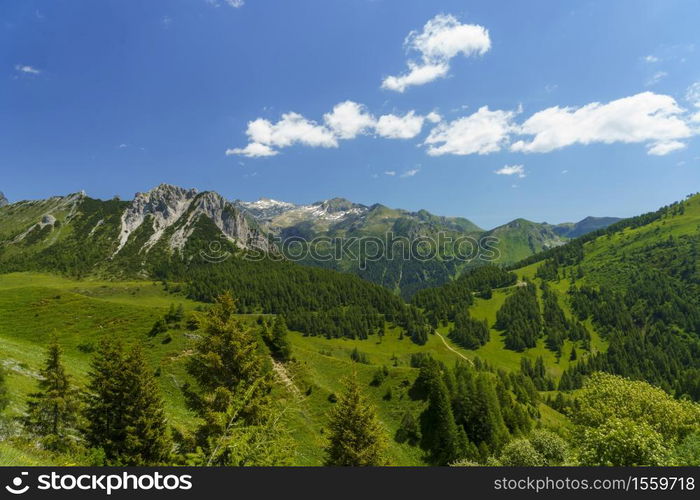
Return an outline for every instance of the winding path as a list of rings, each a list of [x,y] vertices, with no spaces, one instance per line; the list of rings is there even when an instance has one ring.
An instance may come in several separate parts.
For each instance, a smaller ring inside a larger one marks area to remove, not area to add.
[[[442,341],[445,346],[445,347],[465,360],[469,362],[472,366],[474,365],[473,360],[472,360],[456,350],[449,345],[445,339],[439,332],[435,331],[435,333]]]

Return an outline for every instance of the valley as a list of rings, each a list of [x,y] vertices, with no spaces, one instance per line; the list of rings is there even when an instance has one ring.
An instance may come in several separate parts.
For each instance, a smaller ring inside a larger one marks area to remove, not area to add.
[[[293,465],[323,465],[330,415],[344,389],[344,378],[352,376],[373,408],[386,438],[386,462],[395,465],[442,465],[462,461],[491,464],[508,463],[511,447],[542,429],[566,441],[566,463],[596,463],[586,455],[585,425],[574,411],[592,389],[585,383],[599,371],[650,383],[667,391],[660,399],[688,414],[688,426],[669,439],[662,463],[673,462],[677,446],[691,446],[700,427],[700,397],[700,307],[698,303],[700,195],[645,215],[605,224],[580,237],[531,252],[512,251],[522,261],[507,266],[484,265],[450,275],[440,286],[423,287],[405,299],[394,286],[384,287],[350,274],[283,260],[269,246],[270,258],[250,261],[245,258],[278,218],[299,208],[266,204],[275,211],[272,217],[246,212],[214,195],[158,188],[167,192],[144,194],[134,202],[92,200],[82,195],[6,205],[0,209],[0,354],[8,391],[0,464],[61,465],[85,463],[85,455],[39,449],[17,422],[36,389],[48,344],[56,336],[66,369],[76,387],[88,386],[101,339],[110,338],[141,346],[161,399],[170,434],[176,437],[175,454],[183,458],[202,419],[188,402],[187,389],[194,382],[190,364],[208,331],[203,327],[217,297],[229,291],[237,302],[234,323],[259,343],[262,360],[274,353],[270,335],[282,317],[290,330],[285,336],[291,355],[268,368],[275,405],[284,409],[283,423],[293,443]],[[418,221],[452,230],[476,231],[466,221],[392,212],[390,217],[372,222],[382,228]],[[201,262],[196,258],[211,239],[222,241],[230,256],[220,262]],[[528,244],[511,235],[545,231],[519,219],[506,228],[514,250]],[[338,209],[350,219],[373,211],[337,201],[319,208],[314,216]],[[461,400],[470,400],[489,420],[478,425]],[[429,419],[438,419],[442,434],[430,434]],[[623,392],[637,389],[614,380],[609,382]],[[444,396],[448,407],[435,414],[435,406]],[[331,223],[318,231],[341,231]]]

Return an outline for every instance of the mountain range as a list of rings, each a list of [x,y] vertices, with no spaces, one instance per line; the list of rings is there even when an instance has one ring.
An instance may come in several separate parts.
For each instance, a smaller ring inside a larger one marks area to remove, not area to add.
[[[339,198],[303,205],[263,198],[254,202],[236,200],[230,201],[213,191],[200,192],[162,183],[148,192],[138,192],[131,201],[93,199],[82,192],[40,200],[7,203],[5,196],[0,197],[0,263],[3,269],[23,268],[25,263],[31,261],[39,267],[79,256],[84,261],[80,267],[87,274],[114,275],[137,274],[145,277],[161,262],[163,256],[178,256],[186,261],[224,245],[232,251],[262,251],[266,253],[290,253],[281,242],[288,238],[311,240],[318,237],[352,239],[390,234],[413,241],[419,238],[438,240],[440,234],[453,238],[470,237],[477,241],[487,237],[498,239],[497,264],[511,264],[540,251],[562,245],[571,238],[608,226],[620,219],[588,217],[580,222],[554,225],[519,219],[489,230],[484,230],[466,218],[437,216],[424,210],[413,212],[377,204],[367,206]],[[350,247],[350,255],[327,261],[306,257],[299,259],[302,263],[353,273],[407,296],[422,288],[445,283],[466,269],[482,263],[478,257],[468,261],[451,258],[457,250],[449,244],[439,247],[434,259],[393,259],[384,257],[359,263],[357,253],[363,254],[360,247]],[[67,270],[71,263],[63,262]]]
[[[445,441],[422,440],[435,428],[458,428],[473,445],[454,454],[475,463],[502,464],[506,451],[545,429],[565,438],[572,464],[630,464],[622,457],[610,462],[606,429],[608,419],[624,421],[620,449],[630,449],[636,464],[698,464],[685,453],[699,431],[700,401],[700,266],[700,193],[653,212],[622,220],[532,255],[506,269],[490,265],[466,270],[443,285],[416,291],[408,302],[387,289],[353,275],[296,264],[289,259],[249,262],[235,255],[262,247],[271,254],[279,253],[274,237],[295,225],[273,222],[297,209],[283,204],[267,217],[252,211],[272,209],[283,202],[232,202],[215,194],[162,185],[129,201],[92,199],[84,193],[11,204],[0,208],[0,349],[11,401],[6,413],[12,417],[24,415],[42,374],[43,351],[53,334],[60,339],[65,366],[79,390],[84,391],[104,337],[144,346],[147,368],[162,399],[169,427],[185,447],[199,424],[181,392],[194,381],[188,367],[199,346],[210,345],[200,319],[223,292],[233,296],[241,331],[253,334],[274,379],[274,399],[282,408],[297,404],[285,423],[296,448],[290,459],[296,465],[324,464],[330,416],[343,394],[342,378],[351,372],[385,428],[390,463],[398,466],[455,463],[428,453]],[[331,199],[300,210],[297,225],[305,220],[320,234],[398,226],[425,232],[444,226],[456,231],[466,222],[381,207],[373,227],[372,208]],[[51,465],[84,464],[85,457],[49,454],[25,431],[0,442],[0,465]],[[504,251],[527,247],[527,237],[556,234],[557,226],[518,220],[489,231],[467,227],[476,234],[499,234],[512,239]],[[212,240],[234,256],[214,265],[199,258],[202,250],[213,253]],[[638,463],[638,445],[648,434],[658,455],[648,454]],[[581,407],[589,401],[602,423],[583,420]],[[272,357],[279,338],[286,339],[290,359]],[[672,420],[682,432],[662,438]],[[602,458],[587,454],[593,438]],[[274,334],[278,320],[287,325],[287,334]],[[439,410],[430,391],[440,387]],[[454,423],[438,427],[430,415]],[[597,223],[587,219],[578,226],[583,231]],[[495,429],[502,444],[491,441]]]

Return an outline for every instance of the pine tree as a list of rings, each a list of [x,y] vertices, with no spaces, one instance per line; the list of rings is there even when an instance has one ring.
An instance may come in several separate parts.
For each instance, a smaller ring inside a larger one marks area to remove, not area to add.
[[[502,411],[497,392],[497,384],[494,380],[492,375],[487,373],[479,373],[473,379],[469,386],[464,388],[460,397],[464,402],[462,413],[459,419],[465,429],[469,440],[480,444],[485,443],[493,451],[498,450],[508,439],[509,433],[504,421]]]
[[[200,318],[201,330],[204,334],[195,346],[195,351],[188,362],[187,371],[196,381],[197,391],[186,385],[184,389],[187,404],[203,421],[196,431],[195,442],[200,449],[198,461],[206,465],[268,465],[272,462],[282,460],[281,456],[273,457],[257,454],[264,445],[259,440],[266,440],[268,434],[257,434],[252,430],[269,428],[276,413],[271,409],[270,391],[272,384],[271,364],[261,348],[255,331],[249,328],[236,317],[236,304],[232,296],[228,293],[219,297],[208,313]],[[247,446],[251,454],[245,453],[235,446],[236,437],[250,444],[250,440],[259,444]],[[275,447],[268,442],[264,447],[269,449]]]
[[[73,447],[78,441],[77,428],[79,424],[79,415],[80,405],[78,393],[72,385],[61,361],[62,350],[54,337],[47,350],[47,356],[44,368],[41,371],[41,379],[38,384],[40,391],[29,395],[26,415],[22,420],[25,429],[30,433],[38,436],[41,440],[43,447],[49,450],[63,452]]]
[[[124,372],[123,376],[127,391],[124,418],[125,439],[122,463],[126,465],[148,465],[167,464],[170,452],[172,446],[167,431],[167,421],[157,382],[145,359],[140,344],[135,344],[125,357]]]
[[[466,452],[467,440],[463,429],[456,425],[452,409],[450,394],[443,378],[439,364],[435,362],[427,362],[421,368],[424,386],[428,396],[428,406],[420,416],[421,430],[421,447],[428,452],[430,462],[436,465],[445,465],[459,459],[463,458]]]
[[[101,341],[90,372],[89,392],[85,414],[87,422],[86,439],[91,447],[102,448],[110,465],[158,465],[167,463],[171,447],[167,432],[167,423],[155,379],[145,361],[140,346],[135,346],[126,354],[120,342],[110,339]]]
[[[330,412],[329,417],[330,436],[326,451],[326,465],[341,466],[377,466],[384,465],[386,461],[385,456],[386,443],[383,426],[379,421],[373,408],[362,393],[354,375],[345,381],[346,389]]]
[[[270,350],[273,357],[279,361],[286,362],[291,358],[291,347],[288,338],[287,324],[283,316],[278,316],[275,321],[272,329],[270,343]]]
[[[86,400],[85,415],[87,426],[85,432],[85,437],[89,446],[102,449],[108,459],[117,457],[124,438],[124,433],[121,419],[123,399],[122,377],[124,360],[123,346],[109,337],[100,341],[92,364],[92,370],[89,374],[90,379]]]

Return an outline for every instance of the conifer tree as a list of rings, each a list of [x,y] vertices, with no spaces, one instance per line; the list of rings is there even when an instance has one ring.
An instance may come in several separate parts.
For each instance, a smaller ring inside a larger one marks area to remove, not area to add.
[[[121,385],[124,360],[123,346],[109,337],[100,341],[91,366],[90,381],[87,387],[88,391],[86,398],[85,416],[87,425],[85,432],[85,437],[89,446],[102,449],[108,459],[118,456],[120,447],[124,437],[123,427],[121,421],[123,399],[123,389]]]
[[[62,350],[54,336],[48,348],[45,365],[41,372],[41,379],[38,384],[40,391],[29,395],[26,415],[21,421],[28,432],[39,437],[44,448],[54,451],[64,452],[73,447],[78,441],[77,428],[79,424],[79,415],[80,405],[78,393],[72,385],[61,360]]]
[[[386,461],[385,456],[386,442],[383,427],[379,421],[374,410],[362,393],[354,376],[345,381],[346,389],[330,412],[330,435],[329,442],[326,448],[326,465],[341,466],[377,466],[384,465]]]
[[[572,347],[569,358],[570,361],[574,361],[577,360],[577,355],[576,348],[574,347]]]
[[[171,447],[167,432],[167,426],[162,403],[155,380],[137,344],[126,354],[120,342],[110,339],[101,341],[92,365],[85,415],[87,421],[86,438],[90,446],[102,449],[109,463],[115,465],[158,465],[167,463]]]
[[[126,434],[124,455],[127,457],[121,461],[129,465],[148,465],[167,464],[172,446],[167,430],[167,421],[157,382],[145,359],[140,345],[136,343],[126,355],[123,376],[127,391],[124,420]]]
[[[450,394],[440,369],[440,364],[433,362],[427,362],[421,368],[424,383],[428,398],[428,406],[420,416],[421,428],[421,447],[428,452],[430,462],[436,465],[445,465],[459,459],[464,458],[467,446],[467,439],[463,429],[456,425],[452,409]]]
[[[236,317],[236,304],[231,294],[227,293],[218,298],[207,314],[200,318],[202,337],[197,343],[187,366],[188,373],[196,380],[197,390],[188,386],[184,388],[187,404],[203,421],[196,431],[195,439],[198,450],[193,456],[193,462],[206,465],[276,465],[284,462],[285,446],[273,440],[272,434],[281,435],[281,431],[271,431],[273,425],[279,421],[279,416],[272,407],[269,393],[272,386],[272,376],[270,360],[264,354],[255,331],[249,328]]]
[[[270,343],[270,350],[273,357],[278,360],[283,362],[288,361],[291,357],[291,347],[288,338],[288,334],[287,325],[284,317],[280,315],[276,318],[272,329]]]

